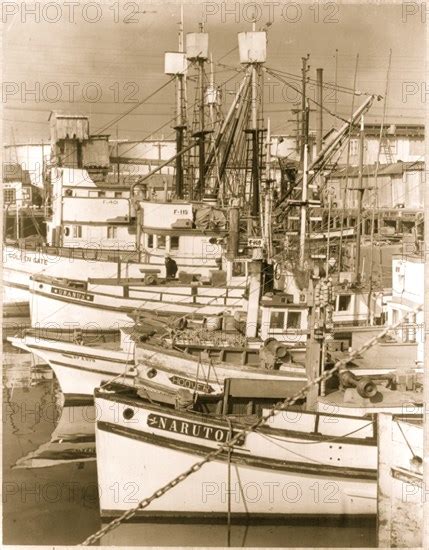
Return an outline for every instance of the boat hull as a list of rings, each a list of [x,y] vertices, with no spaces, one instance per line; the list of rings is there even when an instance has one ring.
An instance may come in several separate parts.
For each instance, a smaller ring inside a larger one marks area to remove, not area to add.
[[[132,385],[137,374],[140,382],[154,390],[171,394],[182,388],[200,393],[219,394],[223,392],[225,379],[233,377],[246,378],[254,378],[289,381],[292,390],[301,388],[305,383],[305,373],[270,371],[253,366],[244,368],[237,365],[222,364],[212,365],[206,364],[191,356],[179,361],[173,355],[169,355],[158,348],[151,347],[146,350],[145,356],[136,362],[134,344],[131,339],[123,342],[124,351],[113,350],[103,346],[96,347],[26,335],[22,338],[10,336],[9,340],[14,346],[34,354],[44,362],[50,365],[58,380],[63,394],[77,396],[93,396],[94,389],[114,378],[119,378],[122,382]]]
[[[10,342],[15,346],[34,354],[51,367],[58,381],[62,392],[67,398],[87,396],[92,399],[94,388],[98,387],[114,378],[121,376],[121,380],[125,383],[132,384],[135,376],[133,354],[125,352],[67,343],[27,336],[23,338],[9,338]]]
[[[49,278],[39,279],[31,281],[32,298],[30,305],[32,327],[56,326],[63,329],[71,327],[85,329],[96,327],[101,330],[117,330],[123,327],[130,327],[134,324],[129,315],[135,310],[148,311],[159,314],[195,315],[202,316],[221,315],[226,310],[232,311],[243,310],[246,303],[243,297],[243,288],[196,287],[195,291],[190,285],[164,286],[148,286],[137,288],[129,287],[129,297],[123,297],[123,287],[114,286],[114,280],[110,286],[95,285],[87,290],[76,289]]]
[[[209,463],[154,501],[137,515],[162,517],[167,516],[201,518],[226,517],[229,508],[232,516],[250,518],[318,515],[335,516],[371,515],[376,513],[376,448],[374,440],[346,442],[342,439],[340,445],[316,437],[311,446],[311,433],[302,435],[269,429],[265,434],[247,434],[244,445],[235,447],[230,457],[225,453]],[[129,509],[199,461],[228,436],[228,425],[224,422],[208,421],[178,412],[139,404],[135,401],[118,400],[111,396],[105,398],[97,391],[96,396],[97,421],[96,436],[98,480],[100,487],[100,507],[102,517],[114,517]],[[296,433],[296,422],[290,424]]]

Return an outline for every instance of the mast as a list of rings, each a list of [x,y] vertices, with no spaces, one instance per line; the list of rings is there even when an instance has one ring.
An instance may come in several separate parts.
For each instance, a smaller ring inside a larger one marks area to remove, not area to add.
[[[301,270],[304,268],[305,252],[306,227],[307,202],[308,178],[308,144],[304,143],[303,169],[302,192],[301,202],[300,225],[300,237],[299,260],[299,267]]]
[[[176,132],[176,151],[181,151],[183,147],[183,134],[185,129],[183,115],[183,83],[185,76],[181,73],[176,74],[176,124],[175,128]],[[175,194],[178,199],[182,199],[184,194],[183,175],[183,169],[182,156],[180,155],[176,160],[176,177]],[[183,3],[181,6],[179,28],[178,36],[179,42],[179,52],[183,54],[184,50],[183,31]]]
[[[357,216],[356,239],[356,253],[355,276],[355,280],[358,285],[361,281],[360,265],[361,249],[361,237],[362,229],[361,231],[362,219],[362,202],[364,190],[363,183],[363,171],[364,149],[364,118],[362,114],[361,120],[360,133],[359,165],[358,180],[358,211]]]
[[[302,76],[302,98],[301,109],[302,113],[301,124],[301,134],[300,159],[302,164],[304,161],[304,153],[305,145],[307,142],[307,117],[306,108],[307,110],[306,91],[307,73],[309,69],[307,64],[309,57],[308,53],[307,56],[302,58],[302,70],[301,68]]]
[[[205,169],[206,165],[205,156],[205,123],[205,97],[204,74],[204,64],[208,59],[208,34],[203,31],[203,25],[200,23],[200,32],[196,33],[188,33],[186,36],[186,55],[187,59],[196,64],[198,68],[198,88],[197,93],[198,115],[198,131],[192,135],[198,139],[198,157],[199,171],[197,187],[197,194],[199,199],[203,199],[205,192]]]
[[[317,78],[317,92],[318,114],[318,121],[316,139],[316,144],[317,152],[318,154],[322,150],[323,142],[323,68],[316,68]]]
[[[267,123],[266,152],[266,172],[265,189],[264,212],[264,230],[263,234],[267,256],[269,260],[272,258],[272,225],[271,221],[272,215],[272,190],[271,185],[273,181],[271,170],[271,122],[269,117]]]
[[[251,118],[252,140],[252,204],[251,213],[253,217],[257,217],[259,214],[259,156],[258,121],[258,99],[257,95],[258,89],[258,77],[257,66],[255,62],[251,62]],[[252,32],[255,32],[256,28],[255,20],[252,24]]]

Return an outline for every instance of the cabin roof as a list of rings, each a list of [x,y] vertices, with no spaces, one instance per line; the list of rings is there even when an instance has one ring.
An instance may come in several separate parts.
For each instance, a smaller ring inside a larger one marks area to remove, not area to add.
[[[20,164],[16,163],[12,163],[8,164],[4,164],[3,169],[3,182],[7,183],[16,182],[20,182],[24,185],[31,185],[31,180],[29,171],[22,168]]]

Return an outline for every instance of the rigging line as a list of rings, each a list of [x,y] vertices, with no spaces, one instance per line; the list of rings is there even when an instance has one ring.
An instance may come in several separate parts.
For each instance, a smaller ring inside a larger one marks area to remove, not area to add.
[[[351,352],[347,358],[338,360],[331,370],[324,372],[312,381],[308,382],[303,388],[294,395],[276,404],[265,414],[247,426],[237,431],[233,437],[208,453],[202,459],[198,461],[155,491],[149,496],[144,498],[133,508],[128,509],[119,516],[93,534],[86,538],[81,544],[87,546],[96,542],[109,532],[115,529],[124,522],[135,516],[138,511],[148,507],[153,501],[161,497],[165,494],[197,472],[205,465],[213,461],[230,448],[242,441],[244,436],[249,433],[253,432],[293,404],[305,397],[309,390],[314,386],[333,377],[338,372],[344,370],[346,364],[364,351],[368,350],[387,334],[389,330],[395,329],[404,320],[402,319],[396,323],[388,326],[377,335],[366,342],[358,349]],[[422,310],[423,306],[419,305],[412,311],[416,312]]]
[[[347,191],[350,156],[352,125],[351,123],[349,127],[348,138],[348,143],[346,165],[347,165],[346,178],[343,197],[343,204],[345,204],[345,200]],[[344,223],[344,209],[341,216],[340,235],[339,249],[338,254],[339,254],[338,261],[338,269],[340,273],[342,264],[342,242]],[[356,84],[358,68],[359,58],[359,54],[357,54],[356,58],[353,85],[354,90],[356,88]],[[354,100],[355,96],[353,94],[352,98],[351,111],[351,119],[353,116],[354,104]]]
[[[349,437],[362,430],[374,424],[372,420],[366,424],[352,431],[345,434],[340,435],[329,438],[323,440],[323,442],[334,442],[339,439]],[[289,443],[296,444],[305,445],[320,444],[320,441],[314,440],[316,441],[311,441],[305,442],[293,440],[287,440],[282,438],[281,441],[285,441]],[[264,434],[258,431],[258,434],[265,436],[268,439],[272,439],[276,440],[281,439],[276,436]]]
[[[354,91],[353,89],[345,86],[338,85],[331,83],[325,82],[321,85],[324,87],[332,88],[344,93],[348,93],[351,95],[374,95],[367,92],[361,92],[357,90]],[[302,77],[289,72],[271,68],[270,70],[280,73],[295,79],[302,82]],[[317,80],[308,77],[308,81],[317,84]]]
[[[127,111],[106,125],[100,128],[96,132],[96,134],[103,132],[110,127],[118,122],[133,111],[139,107],[159,92],[164,88],[174,81],[174,76],[166,82],[157,89],[147,96],[142,100],[134,105]]]
[[[327,108],[323,105],[319,103],[315,100],[309,97],[307,97],[308,101],[310,101],[317,106],[320,107],[329,114],[333,117],[338,119],[342,121],[342,122],[349,123],[349,120],[345,119],[339,115],[334,113]],[[281,77],[270,70],[266,69],[267,72],[275,78],[276,78],[284,83],[295,91],[299,93],[300,94],[302,94],[301,90],[288,82]]]
[[[391,66],[392,53],[392,49],[389,50],[389,58],[386,76],[385,94],[384,96],[382,120],[380,128],[376,163],[374,177],[373,203],[371,219],[371,244],[373,244],[375,228],[375,209],[378,202],[377,181],[380,162],[381,147],[381,143],[383,135],[386,115],[387,107],[387,99],[389,88],[389,82]],[[371,312],[371,306],[370,308],[371,300],[372,286],[373,264],[374,263],[373,256],[373,249],[371,246],[370,263],[370,267],[369,282],[370,286],[368,296],[368,320],[370,320]]]
[[[265,439],[274,445],[282,449],[287,451],[287,452],[296,456],[300,458],[303,458],[308,461],[319,465],[324,465],[324,463],[320,461],[306,456],[302,454],[295,451],[290,450],[288,447],[282,445],[276,441],[274,441],[268,436],[258,431],[257,433],[264,439]],[[315,442],[320,444],[320,441]],[[299,443],[301,442],[296,442]]]
[[[149,139],[155,133],[159,131],[169,124],[175,121],[177,117],[175,116],[170,119],[165,123],[155,130],[146,135],[142,140],[140,140],[135,144],[122,153],[125,154],[130,151],[141,143],[143,143]],[[186,106],[185,110],[187,114],[197,105],[197,100],[191,104]],[[225,81],[218,86],[224,86],[236,77],[235,73],[229,78]]]
[[[413,457],[421,460],[421,459],[422,458],[417,455],[415,453],[406,436],[404,432],[398,419],[395,418],[395,420],[402,435]]]

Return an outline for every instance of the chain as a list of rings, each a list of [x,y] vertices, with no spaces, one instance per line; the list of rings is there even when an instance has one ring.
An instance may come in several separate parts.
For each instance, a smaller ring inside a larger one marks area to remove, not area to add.
[[[303,398],[310,389],[321,382],[329,379],[345,368],[346,364],[373,346],[391,330],[398,328],[403,323],[402,317],[397,323],[388,326],[377,335],[369,340],[358,349],[352,352],[347,357],[337,361],[332,369],[320,375],[301,389],[297,394],[278,403],[266,414],[251,424],[236,433],[233,437],[205,456],[201,461],[194,463],[191,467],[157,490],[150,496],[140,501],[136,507],[126,511],[120,516],[92,535],[87,538],[82,544],[83,546],[94,544],[105,535],[116,528],[124,522],[134,517],[137,512],[147,507],[155,500],[159,498],[192,475],[197,472],[206,464],[212,461],[224,452],[229,450],[239,443],[246,434],[255,430],[279,413],[286,410],[289,406],[295,404],[298,400]],[[413,309],[413,313],[417,313],[423,309],[422,304]]]

